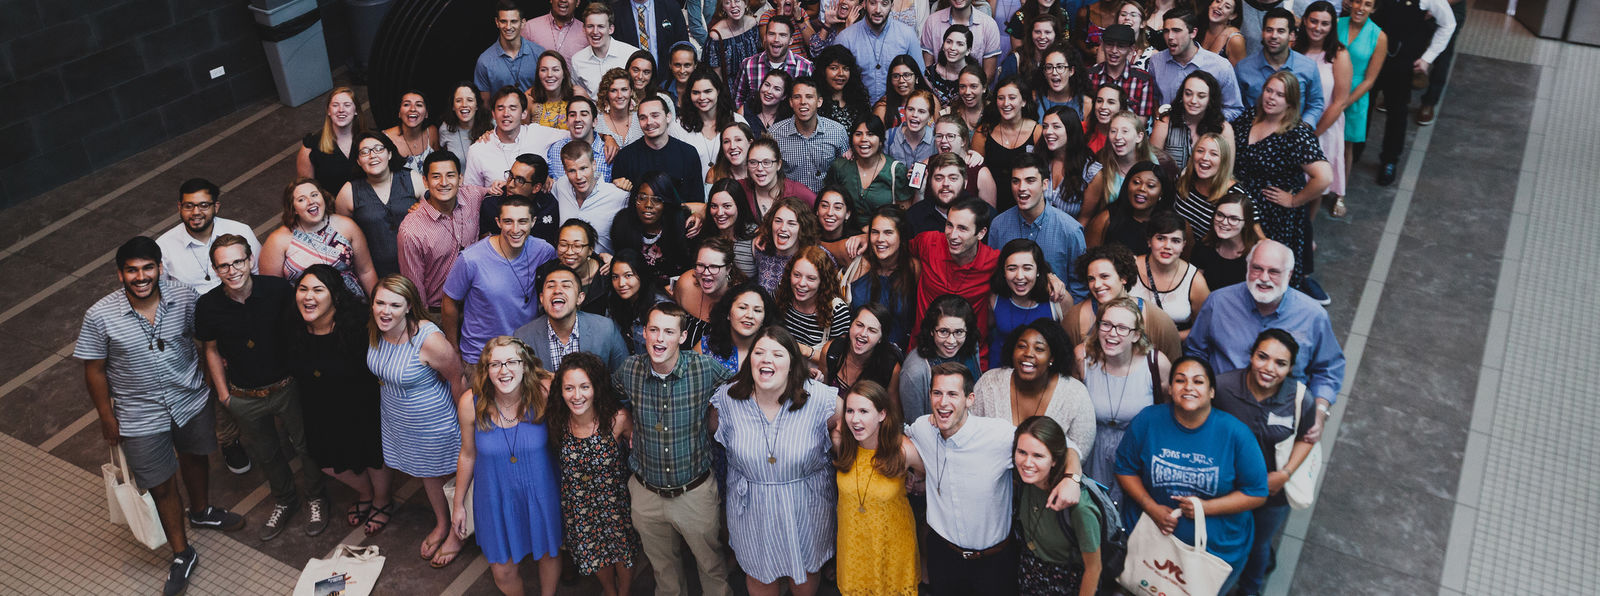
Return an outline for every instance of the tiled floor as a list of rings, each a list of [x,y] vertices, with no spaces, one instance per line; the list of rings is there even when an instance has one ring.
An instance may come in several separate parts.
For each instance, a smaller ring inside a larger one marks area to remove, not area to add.
[[[1600,50],[1534,39],[1503,15],[1474,9],[1461,38],[1455,77],[1436,125],[1417,132],[1401,184],[1384,190],[1373,185],[1375,146],[1351,176],[1348,220],[1318,220],[1319,277],[1336,300],[1329,310],[1351,360],[1343,399],[1330,425],[1329,463],[1318,505],[1291,518],[1269,592],[1276,594],[1582,594],[1600,578],[1596,499],[1599,404],[1579,393],[1597,384],[1600,336],[1593,314],[1600,301],[1600,216],[1587,199],[1600,184],[1599,119],[1585,100],[1600,91]],[[296,139],[319,120],[321,103],[295,108],[262,103],[9,210],[0,221],[0,333],[10,340],[0,364],[0,524],[0,593],[132,594],[153,592],[164,570],[161,553],[143,549],[107,520],[98,470],[106,455],[70,347],[85,306],[115,287],[108,251],[129,234],[156,234],[175,224],[172,200],[180,180],[200,174],[225,185],[222,215],[267,230],[274,226]],[[197,533],[202,562],[194,594],[285,594],[308,558],[321,556],[339,542],[378,544],[389,558],[376,594],[493,594],[494,586],[475,547],[447,570],[433,571],[413,554],[432,519],[414,481],[398,491],[407,501],[386,533],[372,540],[340,526],[315,539],[290,531],[271,543],[257,541],[252,530],[228,535]],[[217,465],[212,497],[261,521],[267,507],[260,473],[232,476]],[[563,594],[597,594],[593,581],[562,588]],[[640,563],[636,594],[652,590],[647,566]],[[329,483],[341,511],[349,492]]]

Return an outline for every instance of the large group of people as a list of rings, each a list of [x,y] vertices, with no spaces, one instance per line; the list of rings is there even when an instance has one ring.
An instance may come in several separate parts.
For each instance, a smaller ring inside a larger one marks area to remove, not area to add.
[[[180,225],[158,241],[136,236],[115,253],[121,287],[88,310],[76,348],[107,440],[125,450],[134,481],[152,494],[175,553],[166,593],[182,592],[196,563],[176,485],[181,468],[190,527],[240,529],[244,518],[208,502],[205,457],[222,444],[264,471],[275,502],[259,537],[272,540],[305,508],[304,532],[315,536],[336,520],[376,535],[395,519],[397,474],[420,479],[434,520],[418,551],[435,568],[451,565],[470,536],[483,550],[500,591],[523,594],[519,562],[537,560],[541,594],[553,594],[564,556],[611,594],[628,593],[634,565],[649,561],[659,594],[688,593],[686,545],[703,594],[727,594],[734,566],[751,594],[813,594],[824,580],[854,594],[1094,594],[1102,584],[1099,520],[1149,520],[1186,541],[1194,534],[1192,496],[1203,499],[1210,550],[1234,568],[1224,593],[1259,594],[1288,508],[1281,489],[1309,450],[1340,391],[1344,362],[1315,279],[1313,220],[1321,204],[1343,215],[1345,180],[1367,134],[1369,95],[1382,90],[1388,111],[1378,183],[1393,182],[1413,72],[1427,72],[1456,24],[1444,2],[1376,2],[1086,1],[756,0],[555,0],[537,16],[506,0],[493,7],[498,36],[448,98],[405,92],[395,128],[368,130],[356,90],[335,88],[282,193],[282,225],[259,241],[247,226],[218,217],[222,191],[198,177],[179,188]],[[323,488],[330,475],[357,495],[336,507]],[[1091,482],[1107,488],[1118,510],[1100,510],[1087,496]],[[1298,439],[1287,463],[1274,458],[1275,445]]]

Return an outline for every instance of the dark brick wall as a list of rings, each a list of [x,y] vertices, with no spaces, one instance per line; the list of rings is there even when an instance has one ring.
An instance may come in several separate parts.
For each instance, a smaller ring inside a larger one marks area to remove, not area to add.
[[[266,59],[245,0],[0,0],[0,206],[7,206],[43,192],[276,93]],[[226,75],[212,80],[207,72],[218,65],[226,68]]]

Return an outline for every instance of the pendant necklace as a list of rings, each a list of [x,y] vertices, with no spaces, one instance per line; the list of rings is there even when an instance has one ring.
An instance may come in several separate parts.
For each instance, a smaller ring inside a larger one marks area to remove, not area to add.
[[[868,460],[868,469],[857,471],[856,486],[856,494],[858,503],[857,512],[860,514],[866,514],[865,501],[866,492],[863,487],[864,481],[873,470],[870,466],[870,460]],[[863,463],[858,455],[856,465],[860,465]]]
[[[510,463],[516,464],[518,459],[515,455],[514,447],[517,435],[520,431],[520,423],[511,417],[505,415],[499,403],[496,400],[493,404],[496,410],[496,414],[505,422],[512,423],[512,431],[510,439],[506,437],[506,433],[501,433],[501,437],[507,447]],[[503,431],[506,427],[501,427]]]
[[[768,457],[766,458],[768,465],[774,465],[778,462],[775,456],[775,449],[778,435],[777,422],[781,418],[784,408],[780,402],[780,408],[778,414],[772,421],[768,421],[764,413],[760,409],[760,405],[757,404],[758,410],[758,414],[760,414],[768,436],[764,438],[768,448]]]

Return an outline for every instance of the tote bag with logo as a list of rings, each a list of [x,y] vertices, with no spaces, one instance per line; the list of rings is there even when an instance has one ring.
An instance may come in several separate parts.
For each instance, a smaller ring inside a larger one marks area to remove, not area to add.
[[[1125,566],[1119,582],[1123,588],[1137,596],[1216,596],[1232,572],[1232,567],[1219,557],[1206,551],[1207,531],[1202,501],[1195,497],[1189,497],[1194,504],[1194,526],[1195,546],[1186,544],[1174,535],[1164,535],[1146,513],[1142,514],[1129,539]]]
[[[1311,450],[1301,464],[1290,477],[1282,489],[1290,505],[1295,509],[1308,509],[1314,501],[1316,484],[1324,464],[1321,443],[1313,444]],[[1292,435],[1275,445],[1275,459],[1280,470],[1287,466],[1297,438]],[[1295,403],[1295,419],[1293,428],[1298,432],[1306,386],[1301,382],[1298,387]]]
[[[342,544],[337,546],[328,559],[309,559],[297,582],[292,596],[367,596],[372,593],[374,585],[379,579],[385,560],[377,545],[361,546]]]

